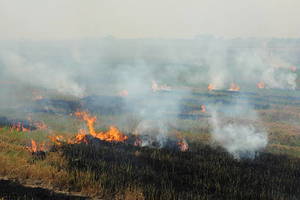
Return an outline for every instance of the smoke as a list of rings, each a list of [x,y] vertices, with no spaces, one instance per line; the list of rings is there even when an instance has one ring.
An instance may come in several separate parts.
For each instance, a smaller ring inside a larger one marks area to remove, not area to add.
[[[219,39],[217,38],[213,40],[206,41],[205,49],[202,53],[201,57],[202,61],[202,67],[208,68],[207,73],[207,79],[205,81],[213,85],[217,89],[227,89],[231,83],[237,83],[243,87],[254,87],[256,83],[261,81],[265,83],[268,88],[286,89],[293,90],[298,86],[296,85],[297,75],[296,70],[291,70],[293,65],[286,60],[280,53],[273,53],[271,41],[265,40],[251,41],[246,41],[246,44],[240,41]],[[294,57],[297,55],[291,55],[290,61]],[[270,47],[267,47],[269,43]]]
[[[296,86],[297,75],[295,72],[291,72],[289,71],[276,68],[267,68],[262,74],[262,79],[270,89],[271,88],[286,89],[295,90],[297,85]]]
[[[104,95],[116,97],[122,90],[129,94],[122,98],[125,102],[125,106],[139,121],[132,131],[141,136],[144,146],[156,144],[159,148],[164,146],[172,130],[168,127],[179,128],[175,119],[181,114],[191,114],[181,107],[188,106],[186,102],[200,101],[199,108],[202,103],[201,95],[194,95],[192,90],[206,87],[210,82],[218,89],[227,89],[231,83],[236,83],[240,86],[242,91],[247,91],[247,88],[256,89],[256,83],[262,81],[270,88],[291,89],[296,89],[297,72],[289,69],[291,65],[300,65],[296,58],[298,54],[297,50],[292,50],[288,58],[278,51],[272,50],[272,43],[267,44],[265,40],[245,39],[226,40],[221,38],[198,38],[186,40],[140,39],[130,40],[113,38],[89,39],[81,41],[27,42],[21,42],[11,41],[0,47],[0,63],[1,79],[15,81],[20,85],[28,85],[49,90],[54,90],[60,93],[79,97],[94,95]],[[247,103],[239,104],[237,101],[236,106],[223,105],[221,111],[213,104],[207,105],[208,111],[217,110],[212,115],[211,122],[213,129],[212,135],[214,140],[237,158],[252,157],[267,145],[267,134],[262,126],[252,125],[259,119],[253,108]],[[151,87],[153,82],[157,84],[156,88],[168,88],[167,90],[153,91]],[[247,123],[240,123],[241,118],[249,121]],[[285,44],[284,41],[278,40],[279,46]],[[227,122],[228,117],[235,120]]]
[[[134,132],[134,134],[139,135],[141,142],[140,146],[145,147],[143,146],[157,147],[161,148],[164,147],[167,141],[167,136],[168,132],[166,124],[154,121],[147,120],[145,120],[138,124],[138,125]]]
[[[255,111],[249,104],[245,104],[241,107],[239,103],[239,99],[237,99],[234,105],[227,107],[227,111],[221,113],[217,106],[211,107],[212,113],[211,124],[213,128],[212,133],[212,137],[213,141],[220,145],[224,148],[237,159],[246,158],[254,158],[258,152],[266,147],[268,143],[268,136],[266,132],[262,126],[259,126],[259,119]],[[256,123],[256,126],[252,125]]]
[[[72,69],[67,67],[61,66],[54,66],[44,62],[38,61],[29,60],[25,57],[21,55],[16,52],[1,52],[0,57],[2,64],[3,68],[3,72],[6,76],[6,80],[7,79],[18,81],[22,84],[29,85],[37,87],[42,87],[48,89],[52,89],[64,94],[74,95],[79,97],[84,95],[84,87],[80,85],[75,79],[77,71],[72,71]]]

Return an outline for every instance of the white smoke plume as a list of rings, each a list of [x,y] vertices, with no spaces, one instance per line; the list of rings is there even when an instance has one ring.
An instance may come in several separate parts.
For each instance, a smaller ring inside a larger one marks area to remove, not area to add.
[[[243,103],[243,107],[237,106],[230,106],[229,112],[227,112],[222,114],[216,110],[219,108],[211,108],[212,110],[215,109],[212,113],[211,124],[213,128],[212,133],[212,138],[214,142],[215,142],[224,148],[237,159],[246,158],[254,158],[257,152],[264,149],[268,143],[268,137],[267,133],[262,126],[253,125],[258,119],[258,117],[253,109]],[[246,120],[246,122],[242,122],[241,120]],[[226,120],[227,116],[230,120]]]
[[[296,84],[297,74],[294,72],[288,71],[286,70],[282,70],[274,68],[268,68],[263,72],[262,77],[261,79],[265,82],[268,88],[289,89],[294,90],[295,90],[297,85]]]
[[[80,97],[84,95],[84,87],[80,85],[75,79],[76,71],[72,71],[72,68],[67,68],[63,66],[52,66],[45,62],[29,60],[23,56],[14,52],[1,52],[0,57],[2,64],[4,68],[4,73],[7,78],[13,79],[20,82],[21,84],[30,85],[37,87],[43,87],[47,89],[53,89],[61,93]]]
[[[201,56],[202,62],[204,67],[208,67],[207,79],[205,81],[213,85],[217,89],[227,89],[231,83],[237,83],[243,86],[252,87],[258,82],[262,81],[266,84],[268,88],[288,89],[293,90],[297,87],[296,83],[297,75],[296,70],[291,70],[293,65],[283,58],[281,58],[279,54],[273,54],[266,45],[267,41],[262,41],[250,42],[250,44],[245,44],[240,46],[240,44],[233,41],[220,39],[214,39],[216,40],[206,42],[205,51],[202,52]]]
[[[140,138],[140,142],[141,142],[139,146],[143,146],[142,147],[146,146],[153,147],[157,147],[161,148],[164,147],[167,141],[167,128],[166,124],[162,123],[156,121],[144,120],[138,125],[134,132],[134,134],[138,135]]]

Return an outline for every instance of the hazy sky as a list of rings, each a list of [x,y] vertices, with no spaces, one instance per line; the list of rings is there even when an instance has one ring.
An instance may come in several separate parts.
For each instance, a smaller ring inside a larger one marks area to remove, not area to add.
[[[199,34],[212,34],[217,36],[234,37],[250,37],[254,36],[269,37],[300,37],[300,0],[0,0],[0,39],[14,39],[18,38],[29,39],[68,39],[92,37],[100,37],[110,35],[122,38],[136,38],[151,37],[174,38],[182,38],[193,37]]]

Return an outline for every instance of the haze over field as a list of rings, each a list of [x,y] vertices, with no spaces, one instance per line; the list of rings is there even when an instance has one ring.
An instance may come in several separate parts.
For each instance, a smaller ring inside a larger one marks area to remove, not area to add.
[[[225,1],[211,0],[194,0],[182,1],[166,0],[162,1],[156,0],[149,1],[145,0],[130,0],[126,1],[116,0],[92,0],[88,1],[74,0],[28,0],[24,1],[12,0],[0,0],[0,39],[28,39],[32,40],[51,39],[68,39],[96,37],[96,38],[111,35],[122,38],[192,38],[199,34],[212,34],[221,37],[299,37],[299,29],[300,25],[299,16],[300,1],[296,0],[267,0],[263,1],[257,0],[229,0]]]
[[[87,0],[0,0],[0,199],[35,198],[66,198],[74,192],[81,199],[228,199],[300,199],[300,125],[300,0],[294,0],[162,0]]]

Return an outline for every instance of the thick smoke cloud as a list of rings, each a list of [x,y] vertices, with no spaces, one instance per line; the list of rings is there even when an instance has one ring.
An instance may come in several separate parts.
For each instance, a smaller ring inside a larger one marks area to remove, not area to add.
[[[236,83],[241,86],[241,90],[249,88],[255,89],[258,82],[263,81],[267,88],[296,89],[297,70],[290,67],[299,65],[300,61],[296,59],[299,52],[297,50],[291,51],[288,57],[280,53],[280,49],[275,51],[277,45],[289,48],[289,44],[283,40],[272,41],[275,45],[268,41],[256,39],[243,39],[226,40],[221,38],[205,37],[198,37],[194,39],[185,40],[140,39],[128,40],[105,38],[97,40],[38,42],[20,42],[12,41],[4,42],[0,48],[0,63],[1,79],[21,85],[28,85],[78,97],[93,95],[105,95],[116,96],[126,89],[126,106],[138,116],[139,120],[134,132],[141,135],[146,135],[152,132],[153,136],[150,140],[156,140],[162,147],[169,133],[169,125],[176,127],[174,120],[174,113],[181,113],[182,100],[190,96],[193,88],[201,88],[206,92],[207,85],[211,83],[218,89],[228,89],[231,83]],[[263,128],[239,123],[224,123],[219,111],[212,115],[213,139],[238,158],[249,154],[251,158],[258,151],[267,145],[267,135]],[[244,108],[231,108],[228,112],[236,118],[240,117],[243,110],[248,110],[247,115],[241,115],[248,120],[258,120],[256,114],[248,104],[243,104]],[[150,87],[154,83],[158,83],[156,87],[162,89],[161,94]],[[172,96],[163,88],[170,88]],[[143,146],[150,143],[146,137]],[[214,105],[209,105],[212,109],[207,110],[214,110]],[[170,87],[161,87],[165,85]]]

